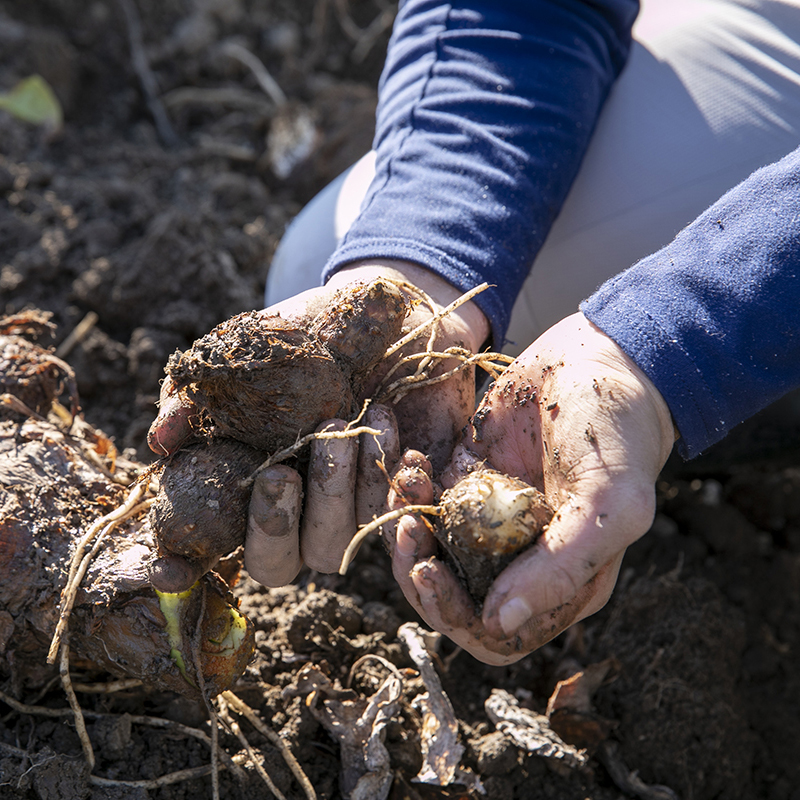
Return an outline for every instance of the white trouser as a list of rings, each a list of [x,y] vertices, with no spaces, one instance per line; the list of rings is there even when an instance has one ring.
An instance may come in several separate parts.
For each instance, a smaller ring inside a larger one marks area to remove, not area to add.
[[[578,304],[606,279],[669,242],[679,230],[728,190],[762,165],[775,161],[800,145],[800,0],[644,0],[634,31],[635,42],[627,65],[611,92],[574,185],[537,258],[515,306],[508,334],[510,353],[517,353],[551,325],[577,310]],[[374,171],[374,154],[369,153],[316,196],[288,228],[270,267],[265,295],[267,305],[319,284],[321,269],[357,215]]]

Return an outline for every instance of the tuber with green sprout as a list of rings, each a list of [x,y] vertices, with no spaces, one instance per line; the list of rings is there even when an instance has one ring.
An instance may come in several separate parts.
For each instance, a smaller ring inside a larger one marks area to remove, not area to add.
[[[359,411],[359,396],[370,373],[400,335],[408,306],[399,287],[381,279],[366,283],[357,283],[339,291],[307,328],[278,315],[250,312],[232,317],[195,342],[187,352],[173,354],[165,368],[173,387],[195,406],[197,441],[181,449],[165,462],[161,476],[161,489],[149,516],[164,552],[196,560],[201,570],[209,558],[228,553],[245,541],[250,491],[246,479],[270,456],[288,447],[330,418],[352,419]],[[302,460],[292,462],[302,470]]]

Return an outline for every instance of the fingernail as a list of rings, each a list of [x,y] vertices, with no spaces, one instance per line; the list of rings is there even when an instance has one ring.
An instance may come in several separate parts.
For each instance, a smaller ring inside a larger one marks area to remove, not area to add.
[[[503,631],[506,636],[511,636],[526,622],[532,617],[532,611],[525,600],[520,597],[514,597],[501,606],[498,613],[500,624]]]
[[[415,556],[418,550],[419,545],[415,538],[400,528],[398,528],[396,532],[396,548],[400,555],[407,557]]]

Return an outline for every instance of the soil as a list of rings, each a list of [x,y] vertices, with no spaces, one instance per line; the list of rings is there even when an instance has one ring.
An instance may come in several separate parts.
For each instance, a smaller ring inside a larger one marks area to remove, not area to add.
[[[629,549],[614,596],[606,609],[511,667],[487,667],[441,640],[435,665],[454,709],[463,771],[446,788],[414,780],[422,764],[421,670],[398,635],[398,625],[416,618],[394,585],[387,559],[378,541],[368,541],[345,577],[303,573],[294,586],[267,590],[243,576],[237,587],[243,610],[256,626],[257,653],[235,690],[290,747],[320,798],[341,798],[342,755],[351,752],[330,734],[316,696],[362,708],[397,666],[403,687],[384,730],[394,800],[441,797],[604,799],[627,797],[800,799],[800,469],[796,468],[797,429],[784,421],[797,404],[791,400],[746,426],[702,460],[669,464],[658,486],[658,513],[650,533]],[[0,314],[35,308],[52,313],[59,355],[74,368],[85,419],[112,438],[129,459],[151,461],[145,441],[167,358],[234,314],[259,307],[270,258],[287,224],[311,196],[369,148],[378,79],[393,9],[381,0],[194,0],[0,0],[0,91],[37,72],[52,85],[64,109],[65,126],[59,134],[41,130],[0,111]],[[119,782],[102,786],[89,775],[71,719],[18,711],[0,702],[0,798],[166,800],[212,796],[208,775],[151,788],[133,783],[209,764],[209,747],[194,735],[139,724],[136,714],[158,717],[210,732],[204,706],[169,692],[131,688],[114,693],[80,695],[98,761],[91,775]],[[567,704],[549,720],[565,741],[589,747],[585,767],[527,752],[485,710],[492,690],[505,689],[523,709],[544,713],[558,681],[602,663],[605,677],[580,707]],[[242,721],[242,728],[280,791],[290,800],[307,796],[271,740]],[[219,776],[221,798],[271,797],[251,763],[237,776],[225,769]],[[235,45],[258,57],[289,99],[279,108],[259,84]],[[17,698],[30,706],[67,707],[57,682],[41,693]],[[78,663],[72,680],[103,682],[108,678]],[[223,729],[219,744],[231,756],[241,752],[239,740]],[[315,129],[304,158],[296,146],[309,120]],[[342,693],[354,663],[353,694]]]

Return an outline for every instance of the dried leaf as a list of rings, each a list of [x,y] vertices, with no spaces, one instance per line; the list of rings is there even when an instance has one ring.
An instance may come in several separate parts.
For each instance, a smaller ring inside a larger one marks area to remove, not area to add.
[[[498,730],[505,734],[519,747],[530,754],[553,760],[572,768],[580,768],[585,766],[588,760],[586,753],[566,743],[552,729],[547,717],[521,707],[513,696],[503,690],[495,689],[485,703],[486,712]]]
[[[428,691],[414,699],[414,705],[418,707],[423,717],[421,736],[423,764],[414,781],[446,786],[454,782],[465,747],[458,742],[458,723],[452,706],[442,687],[425,644],[425,631],[416,623],[405,623],[398,631],[398,638],[404,642],[417,668]]]
[[[342,792],[348,800],[385,800],[391,788],[393,776],[389,755],[384,743],[386,725],[397,715],[402,691],[402,680],[393,672],[387,677],[377,692],[366,699],[349,690],[337,690],[322,672],[312,666],[302,670],[302,683],[311,690],[306,702],[312,713],[340,745],[342,768],[341,778]]]

